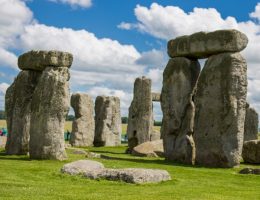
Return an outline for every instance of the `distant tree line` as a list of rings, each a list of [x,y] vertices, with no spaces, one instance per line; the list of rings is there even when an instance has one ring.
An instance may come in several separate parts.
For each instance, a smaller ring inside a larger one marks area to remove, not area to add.
[[[6,118],[6,116],[5,111],[1,110],[0,111],[0,120],[5,120]]]

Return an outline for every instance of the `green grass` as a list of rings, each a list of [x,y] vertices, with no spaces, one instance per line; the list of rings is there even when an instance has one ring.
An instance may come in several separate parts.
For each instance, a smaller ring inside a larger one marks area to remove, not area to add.
[[[68,150],[69,160],[64,162],[54,161],[49,161],[29,160],[27,156],[5,156],[3,152],[0,155],[0,199],[20,200],[25,199],[31,199],[35,200],[40,199],[69,199],[89,199],[93,200],[98,199],[102,200],[106,199],[113,200],[148,200],[152,199],[159,200],[176,200],[181,199],[212,200],[239,200],[241,199],[260,200],[260,176],[252,175],[241,175],[236,172],[246,165],[241,165],[240,168],[230,169],[213,169],[187,166],[169,162],[165,162],[163,159],[153,158],[139,158],[124,154],[126,147],[118,147],[94,148],[89,149],[115,158],[109,160],[99,159],[94,159],[103,163],[106,167],[115,168],[137,167],[166,169],[171,175],[173,180],[157,184],[134,185],[121,182],[115,182],[103,180],[99,181],[86,179],[79,176],[74,177],[72,176],[61,174],[59,170],[65,163],[80,159],[84,159],[84,155],[74,155]],[[259,168],[260,166],[253,166]]]

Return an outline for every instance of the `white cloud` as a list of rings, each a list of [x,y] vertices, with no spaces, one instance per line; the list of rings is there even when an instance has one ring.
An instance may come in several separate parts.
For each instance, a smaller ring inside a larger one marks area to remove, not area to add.
[[[9,86],[9,84],[5,83],[0,83],[0,110],[3,110],[4,108],[4,103],[5,95],[6,91]]]
[[[68,4],[73,7],[77,7],[77,6],[85,8],[88,8],[92,6],[92,0],[48,0],[50,1],[58,3]]]
[[[255,18],[259,20],[260,20],[260,3],[258,3],[255,7],[255,11],[251,13],[250,12],[250,16],[251,18]]]
[[[121,22],[118,26],[117,24],[117,28],[124,30],[129,30],[135,28],[136,28],[134,24],[123,22]]]
[[[15,69],[18,69],[17,64],[17,56],[13,53],[6,50],[0,47],[0,66],[6,66],[11,67]]]

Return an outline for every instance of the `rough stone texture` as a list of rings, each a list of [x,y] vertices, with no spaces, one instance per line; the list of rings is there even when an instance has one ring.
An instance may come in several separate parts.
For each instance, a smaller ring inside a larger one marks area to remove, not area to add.
[[[6,146],[6,154],[27,154],[29,150],[30,121],[31,115],[31,102],[32,96],[41,73],[39,72],[30,71],[26,70],[27,71],[21,71],[16,78],[11,86],[7,89],[5,99],[5,107],[7,118],[7,122],[8,136]]]
[[[120,100],[118,97],[110,96],[99,96],[96,98],[95,105],[95,129],[94,146],[117,146],[121,144],[121,134],[122,130],[121,121],[120,104]]]
[[[152,85],[151,79],[149,79],[145,77],[140,77],[135,80],[134,87],[134,91],[133,98],[130,108],[129,106],[129,111],[127,131],[129,151],[131,152],[133,148],[139,144],[143,143],[150,140],[150,137],[153,130],[153,107],[152,102],[151,83]]]
[[[149,141],[141,144],[133,148],[132,153],[132,155],[138,156],[155,157],[161,156],[162,157],[164,155],[163,142],[162,140],[156,140],[154,141]]]
[[[80,149],[75,149],[73,152],[73,154],[82,155],[86,155],[89,153],[87,151]]]
[[[73,108],[75,112],[75,119],[73,122],[72,127],[72,131],[70,139],[70,144],[73,146],[93,146],[94,137],[95,131],[95,123],[93,113],[94,115],[94,107],[92,99],[89,95],[81,93],[76,93],[71,96],[71,105]]]
[[[196,109],[194,131],[194,139],[196,146],[196,163],[200,165],[214,167],[232,167],[238,165],[240,161],[242,149],[246,103],[247,85],[247,68],[245,60],[239,53],[225,53],[212,56],[207,60],[197,84],[197,91],[195,97],[195,103]]]
[[[218,31],[206,33],[207,32],[200,32],[187,36],[182,36],[172,40],[168,41],[168,55],[171,57],[181,57],[202,58],[206,58],[212,55],[220,53],[229,52],[238,52],[243,50],[247,46],[248,40],[246,35],[236,30],[218,30]]]
[[[249,107],[249,104],[247,104],[246,113],[244,128],[244,141],[254,140],[258,139],[258,125],[259,123],[258,118],[258,114],[254,108]]]
[[[195,87],[198,76],[199,76],[200,68],[199,62],[196,60],[191,60],[187,58],[181,57],[170,59],[164,71],[163,76],[163,86],[161,94],[161,106],[163,114],[163,118],[162,123],[161,132],[164,144],[164,150],[166,159],[171,160],[187,164],[194,164],[195,156],[195,147],[192,134],[193,134],[193,128],[195,108],[192,99],[193,91]]]
[[[150,141],[160,140],[161,139],[161,135],[160,131],[154,130],[153,131],[150,136]]]
[[[251,174],[260,175],[260,169],[256,168],[257,169],[249,168],[245,168],[239,171],[240,174]]]
[[[62,160],[66,158],[65,146],[64,137],[64,129],[65,119],[69,109],[69,81],[68,83],[70,77],[69,73],[69,69],[64,67],[47,67],[43,72],[40,78],[36,88],[32,97],[31,109],[31,117],[30,138],[29,147],[30,157],[34,159],[55,159]]]
[[[152,101],[159,102],[160,102],[161,95],[162,94],[153,92],[152,95]]]
[[[99,171],[104,169],[104,165],[101,163],[96,161],[86,160],[80,160],[66,164],[61,168],[61,172],[64,173],[65,173],[72,175],[76,175],[81,174],[88,172],[94,172]]]
[[[127,168],[125,169],[106,169],[97,174],[96,173],[93,177],[92,173],[88,172],[84,174],[85,177],[92,178],[96,179],[99,178],[105,179],[113,181],[121,181],[129,183],[139,184],[148,183],[157,183],[159,182],[171,180],[171,178],[169,174],[166,170],[150,169],[138,168]]]
[[[249,163],[256,164],[260,164],[260,140],[252,140],[244,142],[242,155],[244,162]]]
[[[33,70],[42,71],[47,67],[70,67],[72,64],[73,58],[72,54],[66,52],[56,51],[30,51],[26,53],[25,53],[18,58],[18,65],[21,70]]]

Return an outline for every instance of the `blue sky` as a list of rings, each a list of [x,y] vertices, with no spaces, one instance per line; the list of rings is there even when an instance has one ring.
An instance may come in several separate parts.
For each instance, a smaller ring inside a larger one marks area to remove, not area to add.
[[[136,77],[144,75],[152,78],[154,91],[161,91],[162,73],[168,59],[166,52],[166,44],[168,40],[181,35],[202,31],[210,31],[221,29],[235,28],[247,34],[249,38],[248,47],[242,53],[248,62],[248,77],[249,81],[248,92],[248,100],[260,113],[260,67],[260,57],[258,53],[260,49],[260,4],[254,0],[154,0],[72,0],[0,0],[0,109],[4,109],[4,96],[6,89],[12,82],[14,78],[19,72],[17,65],[17,57],[22,53],[32,49],[40,49],[47,50],[54,49],[72,52],[74,56],[74,61],[71,71],[71,92],[79,91],[88,93],[94,98],[98,95],[115,95],[121,98],[122,115],[126,116],[132,97],[133,82]],[[161,118],[160,107],[156,103],[155,108],[156,120]]]

